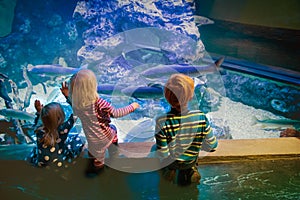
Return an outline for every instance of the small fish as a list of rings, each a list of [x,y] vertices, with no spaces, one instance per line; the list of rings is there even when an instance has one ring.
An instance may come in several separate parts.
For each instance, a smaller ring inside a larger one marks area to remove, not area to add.
[[[65,67],[61,65],[56,64],[50,65],[36,65],[34,66],[30,64],[27,67],[28,72],[32,74],[42,75],[49,76],[59,76],[66,75],[64,76],[71,75],[72,75],[80,70],[80,69],[88,67],[85,65],[79,68]]]
[[[300,122],[299,120],[285,119],[271,119],[269,118],[260,120],[258,119],[254,116],[252,121],[252,125],[261,124],[264,129],[279,129],[294,128],[299,129],[300,127]]]
[[[136,86],[128,87],[122,90],[122,93],[126,95],[127,96],[133,97],[139,99],[157,99],[163,97],[163,87],[159,85],[155,84],[156,85],[144,86]]]
[[[210,19],[203,16],[195,15],[194,16],[194,21],[196,25],[196,26],[200,26],[205,25],[214,24],[214,21]]]
[[[221,58],[214,62],[214,64],[202,66],[190,65],[158,65],[157,67],[153,67],[142,72],[141,75],[144,77],[152,79],[159,78],[163,76],[169,76],[176,73],[180,73],[185,74],[191,76],[198,76],[204,73],[208,73],[217,71],[217,70],[222,64],[224,60],[224,57]]]
[[[24,111],[22,111],[15,109],[1,109],[0,111],[0,115],[4,116],[8,118],[11,118],[23,120],[33,120],[35,119],[35,115],[28,113]]]

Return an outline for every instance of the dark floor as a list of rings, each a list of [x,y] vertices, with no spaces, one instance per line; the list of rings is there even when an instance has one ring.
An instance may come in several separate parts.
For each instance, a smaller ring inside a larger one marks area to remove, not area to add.
[[[291,160],[274,160],[254,162],[253,161],[247,162],[227,163],[211,165],[200,165],[199,170],[201,174],[201,184],[197,186],[181,187],[173,185],[169,185],[161,177],[157,171],[145,173],[127,173],[107,168],[104,172],[93,178],[88,178],[84,176],[84,171],[86,164],[83,159],[78,161],[76,165],[71,166],[67,170],[55,172],[54,170],[41,169],[35,168],[29,165],[24,161],[16,160],[0,160],[0,173],[1,179],[0,186],[1,198],[6,200],[11,199],[102,199],[128,199],[132,200],[151,199],[220,199],[224,200],[239,199],[254,199],[275,200],[290,199],[294,200],[299,199],[300,191],[299,166],[300,162],[299,157]]]

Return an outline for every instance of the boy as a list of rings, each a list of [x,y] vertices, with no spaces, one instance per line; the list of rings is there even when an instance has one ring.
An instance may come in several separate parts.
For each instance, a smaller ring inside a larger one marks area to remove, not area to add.
[[[189,111],[188,106],[188,102],[193,99],[194,91],[194,83],[193,79],[183,74],[173,74],[164,86],[164,95],[171,107],[171,110],[166,114],[157,118],[156,121],[155,133],[157,153],[162,162],[163,167],[163,176],[172,182],[181,185],[187,185],[193,183],[200,183],[200,179],[201,177],[196,167],[198,155],[203,143],[209,146],[210,151],[214,151],[218,143],[216,137],[214,136],[208,120],[204,113],[198,110]]]

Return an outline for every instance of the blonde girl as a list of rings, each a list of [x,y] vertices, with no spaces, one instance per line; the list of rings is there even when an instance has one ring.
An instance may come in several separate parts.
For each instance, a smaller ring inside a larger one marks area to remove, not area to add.
[[[102,169],[104,166],[105,151],[112,143],[116,145],[118,141],[117,136],[117,131],[115,126],[111,124],[111,117],[118,118],[126,115],[132,112],[139,107],[139,104],[133,103],[125,107],[116,109],[110,103],[99,97],[97,90],[97,80],[94,72],[88,69],[83,69],[73,75],[70,81],[69,92],[74,114],[80,118],[85,135],[87,140],[89,153],[92,157],[92,165],[90,164],[86,172],[87,174],[92,173],[98,173],[98,169]]]

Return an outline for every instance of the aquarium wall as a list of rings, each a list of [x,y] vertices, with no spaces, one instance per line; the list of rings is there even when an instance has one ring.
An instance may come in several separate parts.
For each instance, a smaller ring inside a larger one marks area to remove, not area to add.
[[[246,24],[253,25],[264,26],[268,27],[289,29],[298,30],[300,29],[300,24],[299,20],[300,16],[299,11],[300,3],[296,0],[283,1],[277,0],[273,1],[269,0],[262,1],[256,0],[198,0],[196,2],[199,7],[198,11],[204,15],[215,19],[229,21]]]

